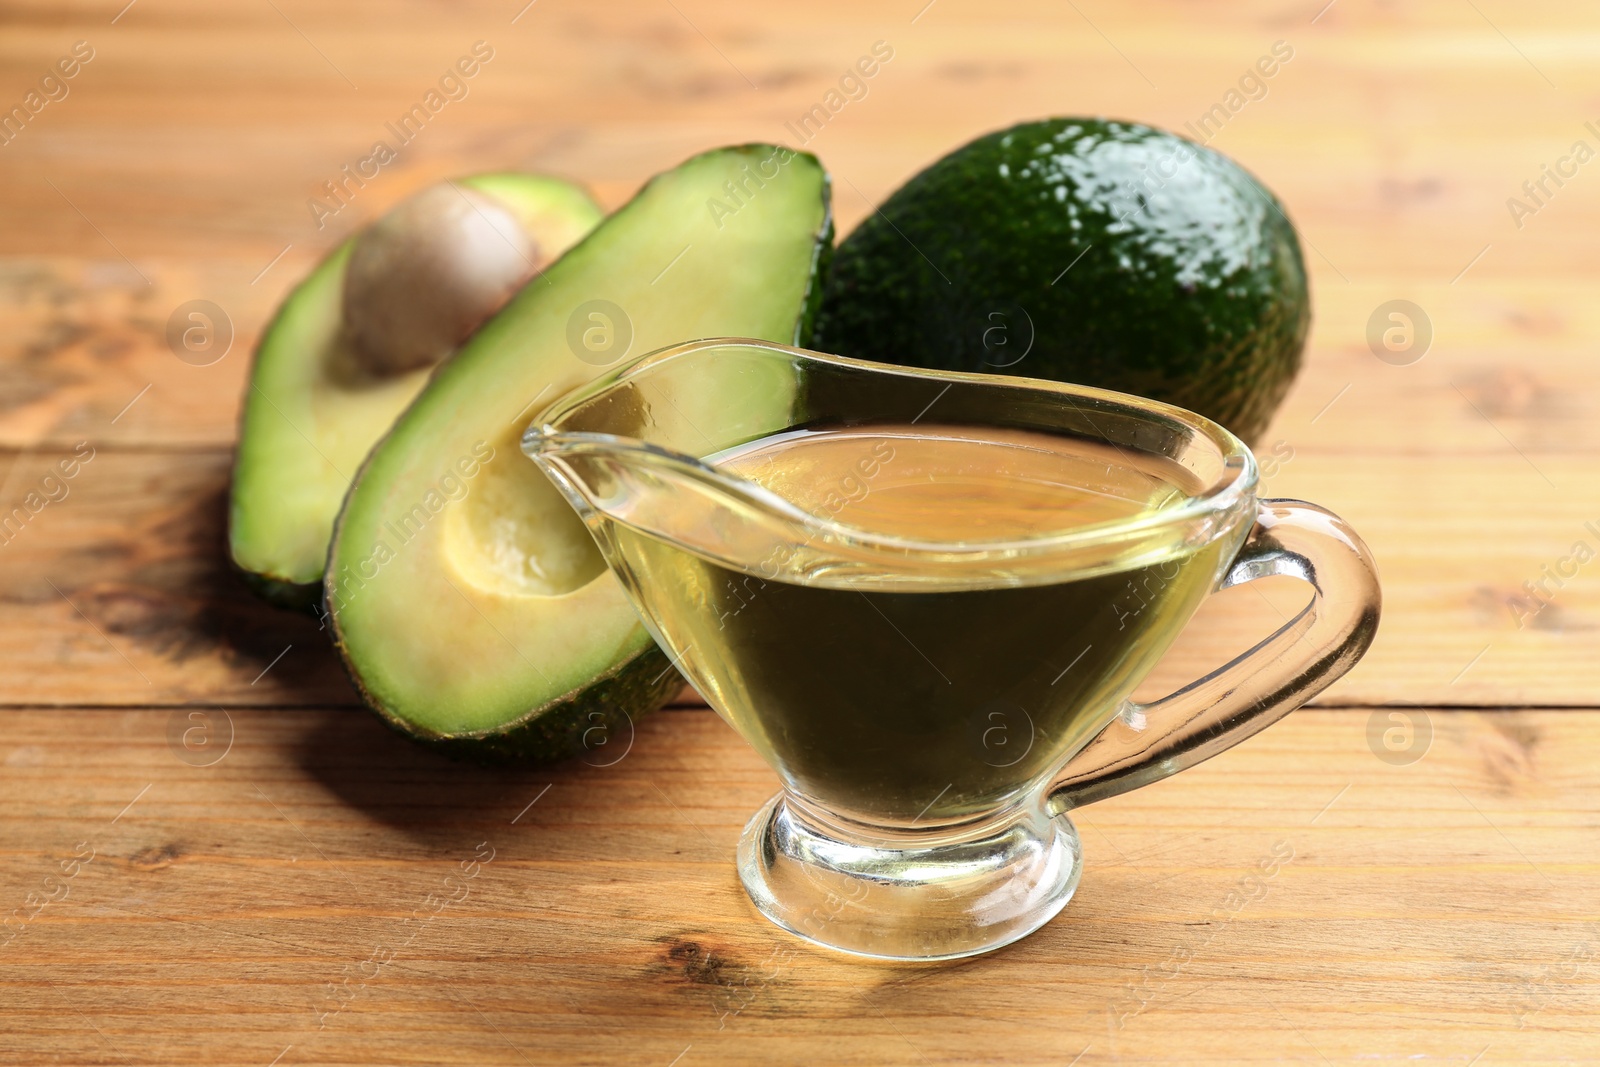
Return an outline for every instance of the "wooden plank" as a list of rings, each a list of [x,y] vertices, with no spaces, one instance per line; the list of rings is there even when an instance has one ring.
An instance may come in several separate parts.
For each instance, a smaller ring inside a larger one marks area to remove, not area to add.
[[[1600,340],[1600,313],[1590,309],[1586,279],[1498,285],[1488,301],[1482,290],[1401,279],[1317,289],[1315,329],[1303,372],[1260,450],[1291,449],[1300,460],[1310,451],[1328,454],[1319,463],[1349,463],[1348,457],[1401,451],[1459,461],[1490,455],[1593,454],[1600,449],[1600,377],[1590,353]],[[13,260],[0,268],[0,448],[70,448],[80,441],[141,447],[228,448],[234,440],[251,352],[282,287],[250,286],[247,272],[258,264],[218,263],[148,267],[154,289],[109,262]],[[1367,321],[1382,304],[1399,297],[1418,303],[1428,315],[1434,337],[1431,349],[1411,366],[1393,366],[1375,358],[1366,341]],[[233,331],[232,350],[206,366],[204,352],[181,359],[167,341],[168,322],[179,309],[199,298],[218,305]],[[308,261],[287,256],[277,267],[286,285]]]
[[[571,19],[530,12],[464,101],[321,231],[304,207],[320,183],[429,83],[462,22],[456,13],[413,12],[375,46],[371,27],[309,9],[289,13],[326,36],[324,51],[361,65],[357,94],[270,10],[252,16],[189,4],[157,27],[130,11],[59,109],[48,109],[0,157],[0,188],[15,217],[0,242],[13,256],[0,302],[0,373],[7,377],[0,443],[69,445],[82,438],[186,444],[231,442],[246,354],[285,287],[338,238],[425,182],[478,166],[543,166],[594,181],[608,204],[618,202],[648,174],[711,142],[785,135],[783,120],[808,108],[853,54],[881,33],[897,40],[897,58],[813,145],[839,173],[838,212],[846,229],[906,176],[967,135],[1037,110],[1037,100],[1072,100],[1079,109],[1138,115],[1179,128],[1226,90],[1275,34],[1295,39],[1298,56],[1217,139],[1275,186],[1306,233],[1320,312],[1310,368],[1274,439],[1453,451],[1482,445],[1483,422],[1456,386],[1522,448],[1594,449],[1595,377],[1585,356],[1600,332],[1582,297],[1593,266],[1583,239],[1598,195],[1578,182],[1518,230],[1504,202],[1584,131],[1582,110],[1549,105],[1548,88],[1492,26],[1456,5],[1430,4],[1414,19],[1349,2],[1304,28],[1210,7],[1205,19],[1162,27],[1113,11],[1089,11],[1108,33],[1135,36],[1134,61],[1160,74],[1155,91],[1106,42],[1042,3],[967,6],[950,2],[903,28],[838,3],[762,30],[708,5],[693,20],[764,88],[757,93],[674,13],[619,5]],[[1436,324],[1436,352],[1418,368],[1388,368],[1365,356],[1365,321],[1378,304],[1398,296],[1420,301]],[[213,299],[230,315],[236,349],[216,367],[192,368],[172,359],[163,336],[172,310],[191,298]],[[1589,13],[1556,5],[1504,23],[1529,35],[1525,50],[1572,92],[1592,79],[1588,38],[1566,34],[1556,50],[1548,35]],[[0,58],[11,84],[23,85],[74,25],[12,4],[27,29]],[[672,48],[661,69],[588,55],[596,38]],[[269,95],[257,91],[273,62],[309,76]],[[1339,415],[1367,421],[1302,424],[1352,381]],[[172,53],[208,92],[158,76]],[[39,175],[69,152],[74,163],[58,194]],[[480,4],[472,25],[487,33],[502,12]],[[113,425],[108,421],[148,384],[152,391]],[[1492,248],[1458,285],[1449,284],[1486,245]],[[250,284],[286,245],[290,250],[260,281]],[[1315,128],[1319,150],[1307,152],[1304,131]],[[116,255],[108,237],[152,284]],[[1391,418],[1382,437],[1365,431]]]
[[[1595,959],[1600,871],[1591,848],[1600,787],[1600,712],[1413,711],[1432,728],[1422,759],[1399,767],[1368,750],[1369,725],[1391,709],[1305,710],[1203,768],[1075,814],[1089,865],[1077,898],[1062,917],[1015,947],[966,964],[879,966],[854,962],[792,942],[752,913],[732,873],[731,850],[744,819],[776,785],[770,771],[709,711],[675,711],[641,724],[627,757],[610,766],[504,772],[447,763],[393,735],[359,711],[233,710],[231,749],[208,767],[183,762],[168,743],[170,711],[10,712],[0,753],[0,900],[17,907],[83,841],[95,856],[0,953],[0,1062],[193,1063],[475,1062],[684,1063],[1070,1063],[1180,1059],[1194,1063],[1444,1060],[1524,1063],[1583,1057],[1594,1047],[1600,1008]],[[1286,858],[1245,904],[1229,895],[1273,851]],[[483,841],[495,851],[472,878],[448,884]],[[422,918],[429,894],[464,894],[458,902]],[[345,1005],[327,990],[351,976]]]
[[[234,440],[253,347],[284,288],[249,285],[250,275],[266,264],[225,263],[144,265],[150,286],[120,261],[35,258],[0,261],[0,443],[14,448],[71,448],[81,441],[107,446],[228,449]],[[196,326],[217,329],[216,341],[190,334],[195,351],[184,345],[184,332]],[[221,313],[186,306],[197,300],[209,300]],[[304,271],[310,264],[297,258],[286,269]],[[179,343],[168,343],[169,322]]]
[[[865,194],[878,195],[964,136],[1042,109],[1133,115],[1180,128],[1216,102],[1276,38],[1291,42],[1297,55],[1217,138],[1283,187],[1328,256],[1346,272],[1462,251],[1461,261],[1478,249],[1461,225],[1462,209],[1481,214],[1485,227],[1507,225],[1503,200],[1581,133],[1586,113],[1552,92],[1530,60],[1574,97],[1593,85],[1594,41],[1572,27],[1589,25],[1593,13],[1569,2],[1481,19],[1475,12],[1437,0],[1402,18],[1378,4],[1346,1],[1313,26],[1259,5],[1204,6],[1164,23],[1097,3],[1083,9],[1106,34],[1044,2],[971,5],[948,0],[916,22],[835,2],[759,18],[701,3],[680,14],[656,5],[618,4],[577,15],[534,10],[512,28],[498,6],[481,3],[447,11],[412,10],[395,26],[291,3],[284,9],[330,59],[325,61],[273,11],[173,4],[162,13],[132,12],[109,30],[95,13],[22,16],[0,60],[18,93],[75,37],[93,31],[99,51],[60,106],[47,108],[6,153],[0,185],[29,223],[6,233],[0,250],[106,255],[104,242],[28,166],[88,141],[101,149],[76,155],[66,191],[92,218],[116,218],[112,239],[129,254],[208,254],[224,243],[270,257],[287,242],[316,239],[304,201],[325,178],[365,149],[478,36],[498,49],[464,101],[450,105],[374,188],[441,175],[465,159],[532,160],[625,191],[641,177],[710,142],[783,135],[783,122],[805,111],[876,38],[894,43],[896,59],[816,140]],[[841,188],[846,223],[869,209]],[[1456,241],[1409,240],[1419,222]],[[1563,212],[1582,202],[1592,214],[1592,194],[1562,195]],[[1579,242],[1563,243],[1581,263]]]
[[[4,479],[8,516],[17,505],[29,519],[0,550],[0,596],[8,606],[0,637],[6,662],[27,667],[6,673],[2,702],[10,704],[350,703],[354,697],[315,618],[262,605],[240,582],[227,559],[225,535],[228,458],[217,454],[95,452],[70,480],[61,478],[59,465],[74,453],[36,453],[14,456]],[[46,501],[37,514],[28,515],[28,493]],[[59,501],[47,502],[52,485]]]
[[[323,705],[352,702],[352,693],[315,619],[259,604],[244,588],[225,561],[223,534],[228,458],[223,454],[103,451],[81,467],[59,502],[48,504],[0,549],[0,597],[9,606],[0,644],[7,661],[28,666],[0,678],[0,704],[103,704]],[[1539,612],[1522,587],[1568,556],[1575,541],[1600,542],[1583,524],[1599,518],[1586,496],[1556,493],[1519,456],[1485,456],[1470,465],[1402,454],[1318,465],[1312,452],[1285,465],[1267,482],[1269,493],[1315,500],[1343,513],[1369,541],[1382,569],[1387,614],[1372,652],[1324,701],[1346,703],[1583,704],[1600,688],[1600,665],[1589,653],[1589,633],[1600,621],[1600,590],[1582,569]],[[1142,692],[1152,696],[1194,679],[1266,635],[1305,601],[1304,587],[1286,578],[1213,597]],[[0,499],[9,507],[23,504],[70,451],[0,455]],[[1575,456],[1539,455],[1536,463],[1559,485],[1593,485],[1593,468]],[[1479,493],[1484,483],[1500,487],[1493,503]]]

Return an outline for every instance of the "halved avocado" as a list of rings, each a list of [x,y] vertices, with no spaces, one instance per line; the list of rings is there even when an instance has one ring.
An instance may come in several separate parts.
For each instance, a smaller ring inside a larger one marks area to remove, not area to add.
[[[647,635],[580,519],[517,445],[528,422],[562,394],[657,348],[703,337],[736,335],[803,344],[807,339],[832,234],[828,178],[815,157],[764,144],[706,152],[651,180],[638,195],[521,292],[446,363],[367,460],[341,511],[329,559],[325,595],[337,647],[366,701],[396,728],[464,756],[560,759],[621,739],[637,716],[660,705],[681,681]],[[704,394],[680,398],[681,415],[692,423],[727,405],[789,404],[791,396],[723,395],[709,386]]]
[[[338,247],[288,296],[259,342],[244,410],[231,492],[229,535],[232,558],[255,590],[274,603],[305,608],[317,600],[335,516],[360,463],[397,416],[421,390],[444,349],[427,355],[382,350],[389,337],[371,330],[365,346],[346,315],[346,276],[353,252],[374,264],[365,275],[396,272],[380,258],[388,245],[367,237],[407,211],[405,205]],[[603,214],[582,189],[561,180],[528,174],[496,173],[468,178],[434,188],[408,204],[438,193],[470,227],[519,226],[527,241],[518,248],[495,244],[500,257],[523,256],[529,272],[542,268],[587,234]],[[377,299],[364,301],[368,319],[385,322],[384,298],[397,299],[380,291]],[[437,240],[442,220],[427,237]],[[489,242],[500,241],[491,228]],[[483,320],[480,314],[464,332]]]

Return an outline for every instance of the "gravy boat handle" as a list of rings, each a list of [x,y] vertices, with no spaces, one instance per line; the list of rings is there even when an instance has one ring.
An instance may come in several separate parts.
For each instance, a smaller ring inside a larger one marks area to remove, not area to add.
[[[1217,670],[1167,696],[1147,704],[1126,703],[1118,716],[1062,768],[1050,790],[1049,810],[1056,815],[1154,782],[1205,760],[1258,733],[1322,691],[1349,670],[1371,645],[1379,622],[1381,597],[1375,563],[1362,539],[1336,515],[1302,500],[1261,500],[1255,525],[1217,589],[1223,589],[1271,575],[1295,576],[1313,586],[1313,599],[1301,612],[1266,639]]]

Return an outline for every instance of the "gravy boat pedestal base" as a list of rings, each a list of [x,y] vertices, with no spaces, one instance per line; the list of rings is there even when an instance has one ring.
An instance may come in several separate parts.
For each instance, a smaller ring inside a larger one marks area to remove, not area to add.
[[[1051,817],[1047,811],[1042,787],[1023,802],[989,817],[957,827],[889,829],[846,824],[785,791],[774,796],[748,821],[737,847],[739,877],[756,908],[776,925],[818,945],[858,955],[895,960],[953,959],[988,952],[1026,936],[1052,919],[1072,898],[1082,873],[1081,849],[1075,828],[1065,815]]]

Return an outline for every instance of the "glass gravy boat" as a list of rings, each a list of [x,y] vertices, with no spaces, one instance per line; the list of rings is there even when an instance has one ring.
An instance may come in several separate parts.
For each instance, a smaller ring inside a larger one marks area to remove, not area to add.
[[[1067,812],[1192,767],[1263,729],[1331,684],[1362,656],[1376,633],[1381,599],[1374,565],[1363,541],[1336,516],[1302,501],[1256,499],[1257,467],[1249,450],[1223,427],[1179,408],[1113,392],[1022,378],[919,370],[825,355],[760,341],[716,338],[661,350],[558,401],[536,418],[522,445],[582,516],[649,631],[715,710],[774,768],[784,788],[749,821],[737,848],[738,873],[756,908],[779,926],[827,947],[887,959],[944,959],[990,951],[1035,930],[1066,906],[1081,876],[1081,848]],[[856,483],[809,511],[715,464],[717,453],[799,427],[909,424],[1034,430],[1181,465],[1201,489],[1150,513],[1014,541],[917,541],[850,524],[849,497],[867,490],[883,459],[863,456]],[[1311,603],[1251,651],[1165,698],[1141,705],[1128,699],[1208,593],[1268,575],[1293,575],[1312,586]],[[1072,594],[1056,626],[1018,625],[1033,595]]]

